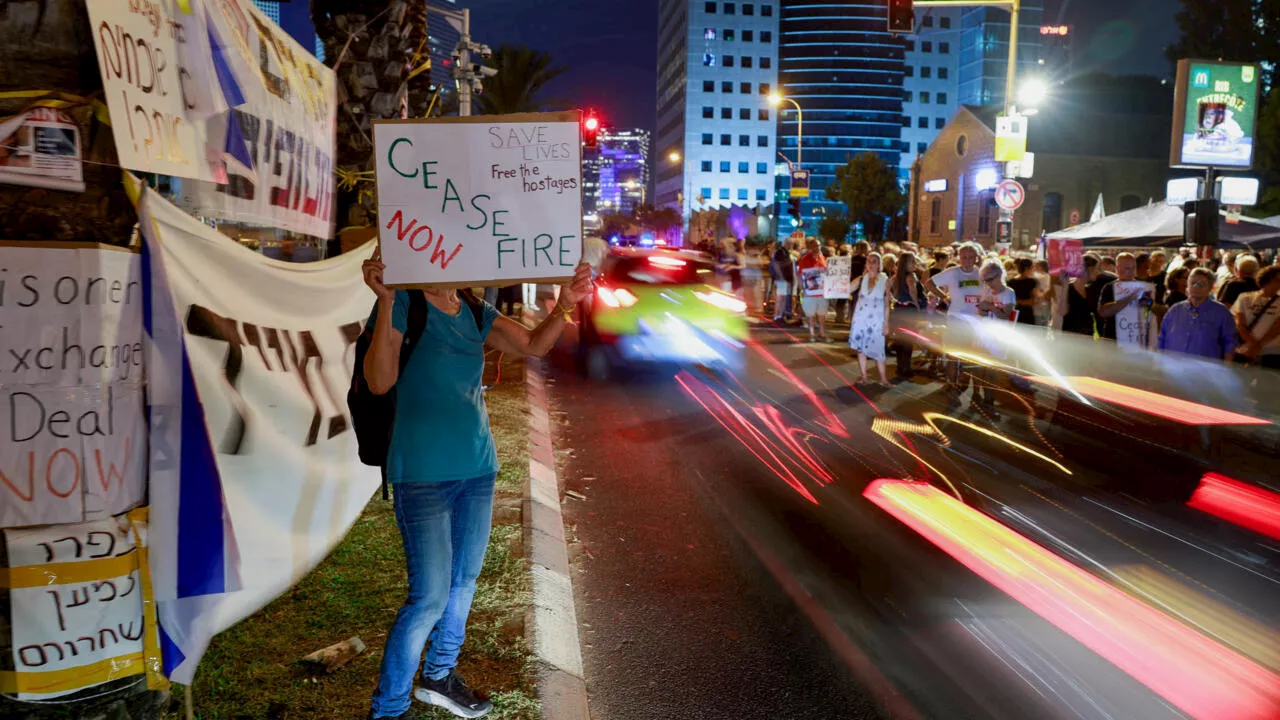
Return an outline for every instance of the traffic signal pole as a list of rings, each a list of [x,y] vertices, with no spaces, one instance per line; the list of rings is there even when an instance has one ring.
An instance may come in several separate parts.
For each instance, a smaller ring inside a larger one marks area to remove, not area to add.
[[[991,6],[1008,8],[1010,15],[1009,47],[1004,96],[1004,114],[1011,115],[1014,109],[1013,100],[1015,88],[1017,53],[1018,30],[1020,14],[1020,0],[916,0],[912,3],[914,7],[964,7]]]
[[[1011,117],[1016,111],[1014,99],[1017,65],[1017,47],[1020,16],[1020,0],[915,0],[912,6],[919,7],[992,6],[1008,8],[1010,16],[1009,47],[1004,91],[1003,114]],[[917,217],[916,206],[918,202],[918,186],[914,180],[909,190],[911,207],[909,211],[910,218],[913,214]],[[918,229],[910,224],[909,232],[914,236]],[[962,224],[957,221],[957,237],[961,234]],[[1002,169],[1002,176],[1009,177],[1008,167]],[[1011,223],[1013,214],[1009,212],[1006,217]],[[963,207],[963,195],[961,194],[961,207]],[[1003,215],[1000,221],[1006,220]]]

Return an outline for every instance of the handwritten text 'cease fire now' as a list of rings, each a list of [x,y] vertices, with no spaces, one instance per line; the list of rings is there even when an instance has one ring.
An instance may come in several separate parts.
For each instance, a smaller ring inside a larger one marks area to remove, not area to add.
[[[422,160],[415,164],[404,157],[413,149],[412,139],[401,137],[389,144],[387,160],[389,167],[402,178],[421,178],[424,189],[440,191],[440,214],[460,213],[467,216],[466,230],[477,231],[489,228],[492,238],[496,239],[497,268],[517,262],[523,267],[573,267],[573,254],[578,240],[577,234],[559,235],[543,232],[521,238],[506,231],[508,210],[492,208],[493,197],[486,193],[476,193],[465,203],[452,177],[445,177],[441,186],[436,160]],[[545,175],[542,168],[531,163],[540,160],[571,160],[568,143],[545,143],[545,126],[539,126],[530,130],[504,130],[496,127],[490,128],[491,146],[496,149],[521,148],[525,162],[514,168],[491,164],[490,179],[497,183],[519,181],[522,193],[559,193],[578,192],[578,177],[553,177]],[[464,248],[464,243],[454,243],[452,250],[445,245],[445,236],[420,219],[408,217],[398,209],[385,225],[386,229],[395,229],[398,241],[406,241],[414,252],[431,252],[430,262],[445,269]],[[397,151],[403,144],[400,163],[396,161]]]

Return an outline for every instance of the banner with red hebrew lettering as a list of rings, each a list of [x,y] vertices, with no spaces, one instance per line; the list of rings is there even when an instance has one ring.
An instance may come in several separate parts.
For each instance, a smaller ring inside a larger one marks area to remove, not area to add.
[[[143,500],[146,471],[147,432],[144,414],[142,296],[139,254],[120,248],[71,243],[42,242],[37,244],[0,243],[0,338],[0,521],[0,528],[102,519],[128,510]]]
[[[207,0],[201,4],[207,11],[213,65],[225,71],[217,74],[230,112],[209,122],[210,138],[226,138],[225,155],[227,176],[225,183],[184,182],[178,203],[194,214],[242,224],[277,228],[327,239],[333,236],[335,127],[336,123],[336,75],[264,14],[249,0]]]

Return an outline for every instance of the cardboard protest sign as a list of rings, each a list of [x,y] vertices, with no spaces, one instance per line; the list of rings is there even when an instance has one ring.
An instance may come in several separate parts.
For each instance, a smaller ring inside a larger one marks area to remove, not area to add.
[[[1121,309],[1115,318],[1117,344],[1123,347],[1134,348],[1145,348],[1154,347],[1157,334],[1154,330],[1154,320],[1149,308],[1143,308],[1139,302],[1134,302]],[[1116,281],[1112,283],[1115,301],[1119,302],[1137,293],[1144,293],[1154,297],[1154,285],[1148,282],[1138,281]]]
[[[112,680],[144,673],[143,589],[135,540],[128,517],[122,516],[93,522],[4,531],[8,568],[7,577],[12,637],[12,672],[0,672],[0,690],[24,700],[48,700]]]
[[[89,0],[87,5],[106,102],[111,115],[113,134],[122,167],[135,170],[203,180],[215,180],[218,171],[208,154],[205,118],[217,109],[211,81],[212,67],[202,6],[170,0],[150,0],[146,2],[122,2],[118,0]]]
[[[1075,239],[1060,239],[1046,238],[1046,254],[1052,276],[1065,273],[1069,277],[1084,277],[1083,248],[1082,240]]]
[[[387,120],[374,122],[379,235],[388,286],[471,286],[560,281],[571,277],[583,253],[579,111],[421,120]]]
[[[833,256],[827,260],[824,289],[825,297],[829,299],[851,298],[851,264],[852,258],[848,256]]]
[[[0,360],[0,528],[98,519],[127,510],[141,501],[144,491],[147,439],[143,401],[143,350],[141,262],[138,255],[125,249],[74,243],[0,243],[5,260],[0,271],[0,326],[3,330],[5,354]]]

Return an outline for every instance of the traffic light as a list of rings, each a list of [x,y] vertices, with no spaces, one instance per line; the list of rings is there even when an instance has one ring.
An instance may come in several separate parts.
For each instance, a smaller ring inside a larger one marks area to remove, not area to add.
[[[583,123],[583,139],[584,147],[593,148],[597,147],[597,137],[600,126],[600,121],[593,111],[589,111]]]
[[[888,0],[888,30],[892,33],[912,33],[914,29],[914,15],[913,0]]]
[[[788,202],[789,207],[788,214],[789,214],[799,220],[801,216],[801,198],[791,198]]]

